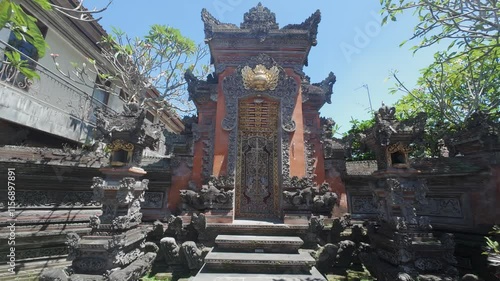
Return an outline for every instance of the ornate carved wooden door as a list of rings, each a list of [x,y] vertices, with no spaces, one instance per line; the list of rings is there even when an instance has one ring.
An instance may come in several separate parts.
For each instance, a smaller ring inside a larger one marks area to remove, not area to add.
[[[279,146],[278,140],[279,102],[270,99],[257,97],[246,99],[239,102],[238,131],[238,155],[236,179],[235,214],[236,218],[278,218],[280,214],[279,209],[279,175],[278,170]]]

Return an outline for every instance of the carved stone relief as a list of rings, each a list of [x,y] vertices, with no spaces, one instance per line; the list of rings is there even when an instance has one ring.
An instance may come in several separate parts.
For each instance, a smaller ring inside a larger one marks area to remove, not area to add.
[[[162,208],[163,204],[163,199],[164,193],[162,192],[145,192],[144,197],[144,202],[141,202],[141,207],[144,208]]]
[[[55,206],[62,207],[100,207],[100,203],[93,200],[93,193],[90,191],[67,191],[63,192],[57,191],[46,191],[35,190],[31,191],[16,191],[16,207],[49,207],[51,208]],[[6,202],[0,202],[0,208],[6,206]]]
[[[457,218],[462,218],[464,214],[463,215],[460,199],[458,198],[444,198],[430,197],[432,198],[427,198],[428,204],[424,206],[417,207],[417,211],[419,215],[432,216],[448,217]]]
[[[310,178],[316,177],[315,176],[315,172],[314,174],[316,161],[315,154],[315,147],[314,142],[315,136],[312,132],[312,128],[308,126],[304,135],[305,148],[306,170],[306,176]]]
[[[287,132],[293,132],[295,129],[295,123],[292,119],[292,115],[295,103],[297,92],[297,85],[294,79],[286,75],[283,69],[270,57],[264,54],[252,58],[244,65],[240,65],[237,70],[233,75],[226,77],[223,81],[223,89],[226,105],[226,115],[222,122],[222,128],[229,132],[229,141],[228,174],[233,176],[236,170],[238,127],[238,108],[239,100],[245,97],[254,96],[266,96],[280,101],[280,111],[282,148],[283,175],[288,176],[287,166],[289,165],[288,160],[289,138]],[[260,64],[269,69],[276,66],[279,70],[278,82],[275,90],[259,91],[245,89],[241,71],[245,65],[253,68]]]
[[[215,138],[215,124],[212,124],[212,125],[208,134],[208,139],[203,140],[203,153],[204,151],[203,160],[203,167],[202,174],[205,179],[207,179],[211,176],[213,167],[214,144]]]
[[[187,189],[185,190],[180,190],[180,196],[182,201],[187,209],[203,210],[208,209],[232,209],[233,205],[233,200],[234,194],[233,190],[226,188],[228,187],[220,184],[224,181],[217,180],[215,177],[211,177],[208,184],[202,186],[202,190],[196,191]]]
[[[278,133],[279,115],[278,110],[279,106],[279,102],[273,100],[261,98],[250,98],[239,101],[238,144],[238,164],[236,178],[236,186],[235,215],[247,217],[279,216],[279,172],[278,168],[279,152]]]
[[[354,195],[350,197],[351,212],[354,214],[376,214],[378,213],[377,206],[374,201],[372,196],[362,196]]]
[[[284,190],[283,193],[284,208],[290,210],[312,211],[314,213],[322,214],[330,216],[335,204],[337,204],[338,199],[338,195],[330,190],[328,183],[324,183],[319,186],[315,186],[310,178],[298,179],[295,177],[291,179],[291,186],[295,191]]]

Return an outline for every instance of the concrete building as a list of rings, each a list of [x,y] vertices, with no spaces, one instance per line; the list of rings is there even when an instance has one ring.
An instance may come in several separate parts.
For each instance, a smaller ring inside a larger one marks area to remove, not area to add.
[[[35,17],[49,47],[44,57],[38,58],[36,51],[29,43],[15,39],[8,28],[0,30],[0,55],[3,60],[6,48],[13,47],[22,52],[22,56],[41,78],[29,80],[6,63],[2,63],[0,70],[0,145],[17,145],[59,147],[63,143],[74,145],[85,143],[92,139],[92,131],[95,123],[94,108],[101,107],[108,111],[122,111],[123,102],[120,98],[120,88],[115,85],[109,85],[115,92],[107,92],[89,85],[78,84],[65,77],[57,70],[51,54],[57,54],[60,69],[68,71],[74,70],[73,64],[81,64],[86,62],[88,58],[96,59],[98,64],[106,67],[106,62],[103,60],[97,42],[107,33],[97,21],[87,22],[74,20],[56,11],[45,11],[32,1],[19,1],[25,11]],[[150,121],[159,121],[165,124],[168,131],[175,132],[182,132],[183,126],[178,117],[164,111],[159,114],[152,112],[147,116]],[[59,5],[68,5],[73,1],[51,1]],[[157,95],[157,91],[150,91],[149,95]],[[93,73],[89,80],[97,79]]]

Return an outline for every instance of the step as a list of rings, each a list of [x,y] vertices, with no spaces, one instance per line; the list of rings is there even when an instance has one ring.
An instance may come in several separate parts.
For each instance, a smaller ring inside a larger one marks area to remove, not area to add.
[[[246,235],[250,233],[254,235],[266,235],[270,236],[274,235],[295,236],[301,236],[306,234],[308,230],[308,225],[293,225],[278,223],[269,223],[246,220],[236,220],[232,223],[211,223],[207,224],[207,230],[218,234],[241,235]]]
[[[298,253],[253,253],[241,252],[237,253],[233,252],[220,252],[212,250],[205,258],[205,265],[206,269],[215,272],[256,273],[308,273],[315,264],[315,261],[309,252],[300,250]]]
[[[215,242],[219,251],[249,252],[282,253],[297,253],[299,248],[303,245],[303,241],[301,238],[292,236],[267,236],[245,235],[217,235]]]
[[[105,281],[106,279],[107,278],[102,275],[97,275],[79,274],[75,274],[71,275],[69,280],[71,281],[75,280],[76,281]]]
[[[275,280],[284,281],[327,281],[327,279],[314,267],[308,272],[297,274],[292,274],[282,273],[278,274],[260,273],[218,273],[208,272],[203,267],[198,274],[190,279],[190,281],[277,281]]]

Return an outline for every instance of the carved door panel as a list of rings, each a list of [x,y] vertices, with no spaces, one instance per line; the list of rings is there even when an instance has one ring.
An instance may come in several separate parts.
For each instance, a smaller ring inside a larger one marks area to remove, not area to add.
[[[278,218],[280,213],[279,210],[279,204],[278,159],[279,155],[278,136],[278,114],[279,102],[261,98],[252,98],[241,101],[239,105],[238,148],[237,180],[235,204],[235,216],[241,218]]]

